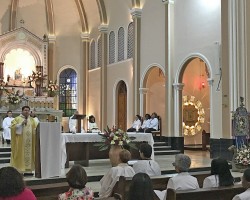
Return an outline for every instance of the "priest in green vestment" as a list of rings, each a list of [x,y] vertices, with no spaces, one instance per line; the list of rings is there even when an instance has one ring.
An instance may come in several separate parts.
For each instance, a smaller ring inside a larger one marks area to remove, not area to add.
[[[14,119],[11,124],[11,139],[12,137],[11,146],[11,160],[10,164],[21,172],[32,172],[35,168],[35,142],[37,122],[33,119],[35,118],[30,117],[30,107],[28,106],[23,106],[22,109],[22,114],[21,114]]]

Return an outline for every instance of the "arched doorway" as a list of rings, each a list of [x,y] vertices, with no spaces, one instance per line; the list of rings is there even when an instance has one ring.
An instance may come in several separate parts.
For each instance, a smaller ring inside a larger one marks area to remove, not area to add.
[[[206,133],[210,133],[210,89],[209,85],[207,81],[210,76],[208,68],[205,62],[201,58],[197,57],[193,57],[186,62],[183,67],[182,74],[181,72],[180,80],[184,85],[182,93],[182,106],[183,120],[182,118],[183,129],[184,143],[186,147],[199,147],[202,143],[202,132],[204,129]]]
[[[118,128],[122,129],[123,130],[127,130],[127,89],[126,85],[124,81],[120,81],[117,86],[117,124]]]

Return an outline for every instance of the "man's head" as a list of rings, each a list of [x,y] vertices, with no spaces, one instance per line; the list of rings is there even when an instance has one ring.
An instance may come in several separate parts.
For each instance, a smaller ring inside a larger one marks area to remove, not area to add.
[[[184,154],[177,154],[175,157],[175,163],[174,161],[173,166],[175,166],[175,169],[178,173],[183,172],[187,172],[189,169],[191,165],[191,161],[190,157]]]
[[[140,151],[140,157],[143,159],[150,159],[152,154],[152,147],[147,143],[142,143],[140,146],[139,153]]]
[[[12,117],[12,111],[10,109],[8,112],[7,110],[7,115],[8,117]]]
[[[23,106],[22,109],[22,115],[26,117],[28,117],[30,113],[30,107],[28,106]]]
[[[242,178],[242,186],[245,188],[250,188],[250,168],[249,168],[245,170]]]
[[[131,154],[128,150],[124,149],[119,153],[119,156],[121,163],[127,163],[131,158]]]

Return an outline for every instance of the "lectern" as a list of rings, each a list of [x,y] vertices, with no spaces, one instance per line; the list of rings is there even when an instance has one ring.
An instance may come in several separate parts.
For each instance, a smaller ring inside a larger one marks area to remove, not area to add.
[[[87,115],[79,114],[75,114],[72,118],[72,119],[76,119],[77,121],[77,133],[81,133],[81,120],[85,118],[86,116]]]

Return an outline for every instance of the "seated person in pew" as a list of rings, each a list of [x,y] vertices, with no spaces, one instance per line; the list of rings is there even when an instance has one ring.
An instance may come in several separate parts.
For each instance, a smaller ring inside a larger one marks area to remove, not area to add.
[[[127,163],[131,158],[131,153],[127,150],[123,149],[119,154],[120,165],[119,163],[118,166],[114,167],[111,168],[103,177],[100,181],[101,187],[99,194],[99,197],[103,198],[111,196],[113,191],[113,188],[118,180],[120,176],[129,177],[133,177],[135,173],[132,167],[130,167]]]
[[[250,168],[249,168],[245,170],[242,178],[242,185],[245,189],[246,187],[246,191],[240,194],[236,195],[233,199],[234,200],[249,200],[250,198]]]
[[[198,189],[199,187],[199,185],[197,179],[189,174],[188,172],[191,165],[191,160],[189,156],[182,154],[177,154],[175,157],[175,161],[173,164],[177,173],[179,173],[177,175],[169,179],[166,190],[170,188],[176,190],[183,190]],[[167,191],[165,190],[161,192],[162,191],[155,190],[155,192],[161,200],[163,199],[166,200],[167,195]]]
[[[147,133],[151,133],[153,131],[157,131],[158,129],[158,122],[159,124],[157,113],[153,112],[151,116],[151,118],[148,128],[145,129],[146,134]]]
[[[152,146],[147,143],[142,143],[139,150],[140,156],[142,160],[140,160],[133,165],[133,168],[136,174],[139,173],[145,173],[149,175],[150,176],[157,176],[161,175],[161,170],[159,164],[155,161],[151,159],[152,151]]]
[[[150,114],[145,114],[145,115],[142,126],[139,128],[139,132],[144,132],[149,126],[151,119],[151,118]]]
[[[29,189],[25,187],[25,185],[22,174],[21,174],[13,167],[2,167],[0,170],[0,200],[36,200],[36,198],[32,191]]]
[[[137,173],[137,174],[133,176],[129,190],[128,199],[129,200],[153,200],[154,193],[153,190],[152,182],[149,176],[145,173]]]
[[[227,160],[220,158],[216,158],[218,159],[213,159],[211,163],[211,176],[206,177],[203,182],[203,188],[215,187],[224,186],[230,186],[234,185],[234,179],[230,171],[230,168],[228,164]]]
[[[88,117],[90,118],[89,119],[88,130],[92,132],[96,130],[97,132],[99,130],[97,125],[95,121],[95,117],[92,115]]]
[[[140,115],[136,115],[135,118],[135,120],[132,125],[128,130],[127,128],[127,132],[134,132],[138,131],[141,126],[141,116]]]
[[[72,166],[72,167],[68,172],[66,175],[66,178],[68,183],[70,187],[69,191],[58,195],[58,200],[82,199],[83,200],[90,200],[94,199],[94,194],[92,190],[90,188],[86,187],[87,180],[87,176],[86,172],[82,166],[78,164],[76,164]]]

